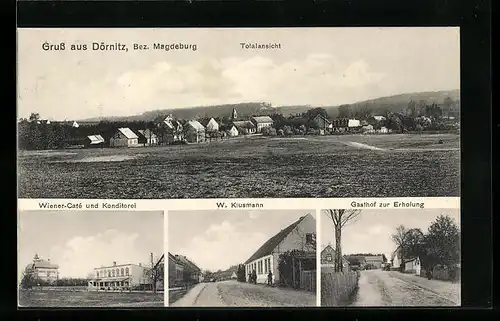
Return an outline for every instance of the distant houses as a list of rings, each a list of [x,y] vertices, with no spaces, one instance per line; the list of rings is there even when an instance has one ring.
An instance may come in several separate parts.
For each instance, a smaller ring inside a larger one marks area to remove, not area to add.
[[[330,245],[328,245],[322,250],[321,255],[321,267],[328,268],[334,268],[335,266],[335,252],[334,248]],[[349,272],[350,270],[350,266],[349,262],[344,255],[343,257],[342,255],[342,272]]]
[[[188,142],[193,143],[197,143],[204,142],[206,137],[206,130],[204,126],[199,122],[195,120],[190,120],[192,121],[188,121],[185,130],[185,138]]]
[[[151,130],[149,129],[145,129],[143,130],[138,130],[138,140],[139,144],[146,146],[153,146],[158,144],[158,139],[157,135]]]
[[[110,139],[110,147],[131,147],[138,146],[139,142],[138,143],[139,137],[129,128],[119,128],[116,132]]]
[[[210,118],[207,122],[205,128],[207,132],[215,132],[219,131],[219,124],[214,118]]]
[[[264,128],[268,128],[272,127],[273,123],[273,121],[271,117],[267,116],[253,116],[255,117],[251,117],[250,121],[255,125],[255,129],[257,133],[261,133]]]
[[[373,256],[365,256],[366,267],[368,267],[374,269],[378,269],[382,268],[383,262],[384,264],[384,259],[382,255],[375,255]]]
[[[235,121],[232,123],[235,128],[237,128],[239,133],[245,135],[255,134],[257,132],[257,128],[255,124],[251,121]]]
[[[34,257],[32,263],[28,264],[25,269],[24,273],[32,276],[34,280],[44,282],[49,284],[54,282],[58,280],[59,276],[59,266],[56,264],[50,262],[50,259],[46,260],[41,259],[36,253]]]

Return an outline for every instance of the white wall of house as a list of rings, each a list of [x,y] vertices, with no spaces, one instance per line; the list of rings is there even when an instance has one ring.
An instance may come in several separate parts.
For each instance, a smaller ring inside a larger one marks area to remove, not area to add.
[[[110,147],[131,147],[137,145],[138,145],[138,139],[136,138],[129,139],[124,135],[120,132],[117,132],[110,140]]]
[[[228,131],[228,135],[232,137],[238,136],[239,133],[237,128],[235,126],[231,126],[233,127]]]
[[[206,130],[209,131],[218,131],[219,129],[219,124],[212,118],[211,118],[206,127]]]
[[[258,259],[248,263],[245,270],[246,274],[246,278],[248,282],[248,278],[249,272],[250,274],[254,268],[257,274],[257,283],[267,283],[267,277],[270,269],[273,274],[273,284],[275,280],[277,280],[276,276],[277,268],[277,262],[274,258],[272,254]]]
[[[273,251],[271,255],[261,258],[247,264],[246,275],[248,279],[248,274],[252,269],[252,267],[256,267],[255,270],[259,273],[259,261],[264,261],[264,259],[269,259],[269,264],[273,274],[273,283],[278,282],[279,280],[279,274],[278,267],[280,254],[281,254],[294,249],[314,252],[316,249],[315,247],[306,243],[306,234],[316,234],[316,221],[314,217],[308,214],[295,228]],[[269,271],[266,268],[270,269],[263,263],[263,269],[262,274],[257,273],[257,283],[267,283],[267,275]]]
[[[267,127],[271,127],[272,125],[272,123],[268,122],[270,123],[264,123],[258,122],[260,123],[256,123],[256,127],[257,125],[256,131],[260,133],[261,131],[262,133],[262,129]]]

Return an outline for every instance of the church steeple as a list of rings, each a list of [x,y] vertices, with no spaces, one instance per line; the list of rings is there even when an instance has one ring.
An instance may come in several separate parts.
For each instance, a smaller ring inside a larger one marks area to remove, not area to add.
[[[233,109],[231,115],[231,120],[236,120],[237,118],[237,113],[235,108],[233,106]]]

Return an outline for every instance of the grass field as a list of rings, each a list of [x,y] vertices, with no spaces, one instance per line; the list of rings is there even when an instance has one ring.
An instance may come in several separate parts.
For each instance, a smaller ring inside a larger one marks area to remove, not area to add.
[[[21,290],[19,294],[19,305],[22,307],[123,307],[164,307],[164,295],[159,293],[155,294],[151,293],[127,293],[85,292],[74,292],[62,291],[40,290],[33,291],[25,290]]]
[[[460,163],[459,136],[454,134],[410,135],[395,134],[391,135],[371,135],[313,136],[282,138],[252,137],[200,144],[154,147],[93,149],[44,151],[21,151],[19,155],[19,198],[124,198],[128,199],[219,198],[363,197],[411,197],[460,196]]]

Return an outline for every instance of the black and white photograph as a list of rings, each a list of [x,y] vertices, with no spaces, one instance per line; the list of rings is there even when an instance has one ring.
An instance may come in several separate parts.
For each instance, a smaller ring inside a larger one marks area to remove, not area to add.
[[[460,306],[461,283],[460,278],[461,264],[460,241],[460,209],[386,209],[382,210],[366,209],[328,209],[322,210],[320,222],[321,232],[321,306],[368,307],[408,307],[413,306],[432,307],[443,307]]]
[[[168,301],[169,307],[298,307],[317,306],[316,297],[316,252],[316,218],[315,211],[281,210],[260,210],[256,211],[238,210],[217,211],[168,211]]]
[[[453,27],[371,28],[266,28],[84,29],[18,29],[18,192],[20,198],[155,199],[392,197],[460,197],[460,29]]]
[[[18,234],[18,279],[19,307],[33,308],[39,307],[165,307],[164,274],[164,217],[162,211],[80,211],[21,211],[19,215]]]

